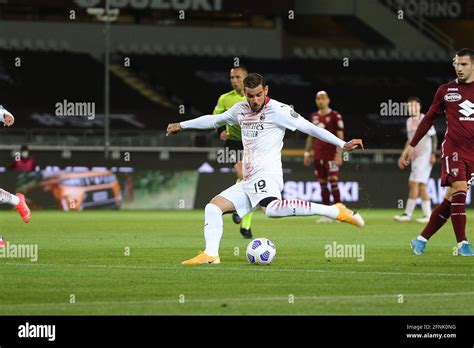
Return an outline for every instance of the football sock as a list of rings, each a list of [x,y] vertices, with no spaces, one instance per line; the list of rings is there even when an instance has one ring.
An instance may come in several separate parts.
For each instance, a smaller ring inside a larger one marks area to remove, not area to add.
[[[431,214],[431,201],[429,200],[425,200],[427,201],[422,201],[421,206],[423,213],[424,216],[430,216]]]
[[[8,192],[2,189],[0,189],[0,203],[7,203],[11,204],[15,206],[20,202],[19,197],[15,195]]]
[[[337,181],[330,181],[331,189],[331,193],[333,197],[333,203],[340,203],[341,201],[340,197],[340,193]]]
[[[310,202],[297,199],[293,199],[289,200],[275,200],[270,203],[266,208],[266,216],[271,217],[302,216],[316,215],[325,216],[334,219],[336,218],[340,210],[335,206],[324,205]]]
[[[254,212],[250,212],[250,213],[243,217],[241,223],[241,228],[243,228],[249,230],[251,228],[251,224],[253,213]]]
[[[210,203],[205,206],[205,218],[204,233],[206,245],[205,253],[210,256],[218,256],[219,247],[220,241],[222,237],[223,231],[223,225],[222,210],[217,206]]]
[[[406,207],[405,212],[405,214],[411,217],[415,208],[416,204],[416,200],[414,199],[407,199]]]
[[[451,211],[451,218],[452,224],[456,237],[458,243],[466,240],[465,228],[466,226],[466,211],[465,207],[466,197],[466,191],[459,191],[452,194]]]
[[[331,204],[330,203],[330,193],[327,182],[319,185],[321,185],[321,192],[322,200],[322,204],[327,205]]]
[[[419,241],[427,242],[428,240],[422,236],[420,235],[415,239],[421,240]]]
[[[439,230],[446,222],[450,218],[451,212],[451,202],[444,198],[444,201],[434,209],[431,215],[428,223],[421,234],[422,238],[423,237],[427,240]]]

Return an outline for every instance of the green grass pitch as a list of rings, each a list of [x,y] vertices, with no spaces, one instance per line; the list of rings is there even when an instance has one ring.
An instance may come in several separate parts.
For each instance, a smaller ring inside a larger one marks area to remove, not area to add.
[[[180,262],[197,254],[198,250],[203,250],[203,211],[129,212],[124,211],[67,213],[55,212],[34,212],[30,224],[23,224],[15,212],[0,212],[0,232],[10,244],[38,244],[38,261],[16,258],[0,258],[1,289],[0,294],[0,315],[278,315],[422,315],[474,315],[474,259],[453,256],[454,236],[450,222],[429,242],[425,255],[417,257],[410,252],[409,241],[420,232],[423,226],[416,223],[402,224],[392,221],[395,210],[361,211],[368,225],[363,229],[340,223],[316,224],[317,217],[268,219],[260,212],[254,214],[253,229],[255,237],[267,237],[277,245],[277,257],[271,266],[257,266],[246,263],[245,252],[248,240],[244,240],[228,214],[224,218],[224,234],[221,246],[221,265],[183,266]],[[325,258],[325,245],[334,243],[365,245],[365,259],[361,262],[353,258]],[[468,236],[473,237],[474,211],[468,211]]]

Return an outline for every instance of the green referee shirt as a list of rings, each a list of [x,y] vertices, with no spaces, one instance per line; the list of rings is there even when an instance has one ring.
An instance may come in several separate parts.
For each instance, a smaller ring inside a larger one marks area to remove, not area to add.
[[[235,104],[242,101],[246,101],[245,96],[242,96],[234,90],[229,92],[221,95],[218,100],[217,104],[212,114],[221,114],[229,109]],[[241,141],[241,129],[239,125],[226,125],[226,130],[228,134],[229,139],[239,141]]]

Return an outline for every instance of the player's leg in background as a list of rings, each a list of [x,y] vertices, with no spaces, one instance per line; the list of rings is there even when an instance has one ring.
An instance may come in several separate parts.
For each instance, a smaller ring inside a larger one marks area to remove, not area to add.
[[[333,161],[327,161],[326,166],[327,174],[327,178],[330,185],[332,198],[333,198],[333,204],[340,203],[341,203],[340,193],[338,184],[339,178],[339,166]]]
[[[238,162],[234,164],[234,168],[236,172],[237,180],[236,178],[236,183],[239,183],[243,178],[243,172],[242,165],[242,161],[239,160]],[[232,214],[232,219],[235,224],[240,224],[242,220],[242,218],[234,211]]]
[[[320,185],[321,191],[322,204],[328,206],[330,205],[330,191],[328,181],[328,172],[324,160],[315,159],[314,162],[315,167],[314,174]],[[335,221],[334,219],[327,216],[323,216],[317,220],[317,223],[330,223]]]
[[[2,189],[0,189],[0,203],[6,204],[10,204],[14,206],[15,206],[20,202],[20,198],[16,195],[9,193],[9,192]]]
[[[321,188],[321,192],[322,204],[327,205],[331,204],[330,203],[330,193],[328,185],[328,174],[326,169],[324,165],[324,161],[322,160],[314,159],[314,174],[319,183]]]
[[[250,212],[250,213],[244,216],[241,220],[240,232],[244,238],[249,239],[253,238],[252,237],[251,224],[252,220],[253,212]],[[242,161],[238,161],[234,166],[238,179],[238,181],[243,179],[242,165]],[[237,214],[238,217],[238,213],[234,213],[233,215]],[[235,223],[235,219],[233,217],[234,221]]]
[[[409,191],[404,213],[400,215],[394,216],[394,220],[400,222],[410,222],[412,219],[413,212],[416,206],[416,199],[418,198],[419,194],[419,183],[411,180],[410,181],[409,179],[408,184]]]
[[[10,193],[6,190],[0,189],[0,203],[13,205],[17,210],[25,223],[29,222],[31,215],[30,210],[26,203],[26,200],[23,194],[19,193],[15,195],[15,194]]]
[[[328,184],[328,179],[319,177],[318,179],[321,189],[322,204],[326,206],[330,206],[330,192]],[[331,223],[335,221],[335,219],[325,216],[323,216],[317,220],[317,223]],[[318,176],[320,175],[321,171],[318,171]]]
[[[330,192],[327,178],[320,178],[318,179],[321,189],[322,204],[327,205],[331,204],[330,203]]]
[[[230,151],[234,151],[236,157],[230,159],[234,164],[234,168],[236,172],[237,180],[236,178],[236,183],[238,183],[243,179],[242,168],[241,155],[243,151],[242,145],[243,144],[229,139],[225,143],[225,149],[230,152]],[[232,219],[235,224],[241,224],[242,219],[235,211],[232,215]]]
[[[16,206],[19,202],[20,201],[18,197],[2,189],[0,189],[0,203],[9,204],[13,204],[11,205]],[[5,241],[4,241],[2,236],[0,236],[0,248],[4,248],[5,246]]]
[[[337,176],[329,176],[328,180],[331,188],[331,194],[333,198],[333,203],[342,203],[340,196],[339,186],[338,185],[339,181]]]
[[[419,223],[428,223],[430,217],[432,212],[431,209],[431,201],[428,193],[427,186],[425,183],[419,183],[419,196],[421,199],[421,206],[423,214],[422,218],[415,219]]]
[[[333,198],[333,204],[342,203],[340,197],[340,193],[338,183],[338,178],[339,168],[332,161],[327,162],[326,171],[328,175],[324,182],[328,182],[331,189],[331,194]],[[327,217],[322,217],[316,221],[319,223],[329,223],[338,221]],[[329,193],[327,200],[323,200],[323,203],[328,205],[330,204]],[[328,203],[324,203],[325,201]],[[327,190],[327,183],[326,188]]]

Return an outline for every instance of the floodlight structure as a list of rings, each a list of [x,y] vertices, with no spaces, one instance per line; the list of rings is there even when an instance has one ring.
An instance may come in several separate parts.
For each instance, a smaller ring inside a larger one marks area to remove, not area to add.
[[[96,17],[99,21],[104,22],[105,28],[104,32],[105,40],[104,65],[104,77],[105,81],[104,86],[104,155],[107,160],[109,158],[110,142],[110,75],[109,71],[110,59],[110,23],[117,20],[119,15],[119,8],[110,9],[110,0],[106,0],[104,8],[92,7],[87,9],[88,14]]]

